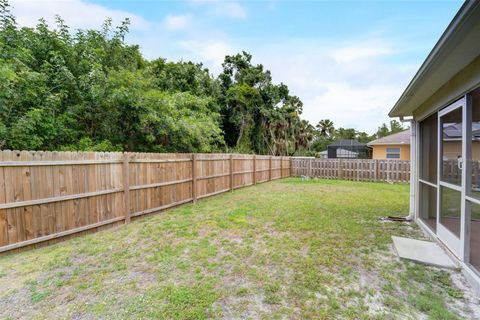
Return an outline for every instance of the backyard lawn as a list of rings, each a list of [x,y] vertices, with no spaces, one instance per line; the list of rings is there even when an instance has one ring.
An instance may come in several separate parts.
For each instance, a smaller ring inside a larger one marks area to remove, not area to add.
[[[414,224],[380,221],[380,217],[388,215],[405,215],[408,211],[408,185],[320,180],[302,181],[296,178],[289,178],[227,193],[138,220],[129,225],[74,239],[36,250],[0,257],[0,318],[56,318],[63,319],[121,318],[200,319],[210,318],[239,319],[277,318],[298,319],[390,319],[439,319],[478,318],[480,314],[477,303],[458,271],[447,271],[397,260],[391,249],[391,235],[406,235],[422,238],[421,232]]]

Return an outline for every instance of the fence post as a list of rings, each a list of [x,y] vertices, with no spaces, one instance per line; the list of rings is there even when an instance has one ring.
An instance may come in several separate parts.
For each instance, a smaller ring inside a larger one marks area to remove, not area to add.
[[[283,156],[281,156],[280,159],[280,165],[281,163],[280,168],[280,177],[282,180],[283,176]]]
[[[378,159],[375,159],[374,166],[374,180],[377,181],[378,181],[379,177],[379,163]]]
[[[130,223],[131,219],[130,206],[130,198],[129,191],[130,193],[129,178],[129,153],[125,152],[123,154],[123,181],[124,195],[125,217],[125,224],[126,224]]]
[[[293,161],[292,157],[289,157],[289,177],[293,176],[292,175],[293,167]]]
[[[312,176],[312,160],[313,159],[309,158],[308,167],[308,172],[307,176],[310,177]]]
[[[343,172],[342,163],[342,159],[339,159],[338,162],[338,178],[341,179],[343,178]]]
[[[229,158],[230,168],[230,191],[233,191],[233,154],[230,154],[230,160]]]
[[[253,183],[255,186],[256,182],[256,156],[254,153],[253,158]]]
[[[192,155],[192,193],[193,203],[196,203],[197,201],[197,167],[197,156],[194,152]]]
[[[289,165],[288,170],[289,168],[289,173],[288,177],[291,177],[292,175],[292,169],[293,171],[292,164],[292,159],[290,156],[288,160],[289,161]]]
[[[390,171],[391,167],[390,164],[391,162],[389,161],[387,162],[386,163],[386,180],[388,183],[391,179],[391,169]]]
[[[269,159],[269,181],[273,180],[272,179],[272,156],[270,156]]]

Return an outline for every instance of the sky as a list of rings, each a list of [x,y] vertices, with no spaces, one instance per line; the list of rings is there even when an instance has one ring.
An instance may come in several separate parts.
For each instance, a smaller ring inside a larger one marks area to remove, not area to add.
[[[336,127],[350,127],[372,134],[382,123],[390,121],[387,114],[401,94],[462,4],[459,0],[415,1],[396,1],[392,0],[376,1],[317,1],[269,0],[231,1],[209,0],[162,1],[122,0],[10,0],[17,22],[24,26],[34,26],[41,16],[53,24],[55,14],[59,14],[72,29],[100,28],[106,17],[112,18],[117,25],[127,16],[131,21],[130,32],[127,38],[128,43],[139,45],[144,56],[149,59],[161,57],[174,61],[179,60],[201,62],[215,75],[219,74],[224,57],[244,50],[253,55],[253,62],[260,64],[272,72],[274,82],[287,84],[291,94],[299,96],[305,105],[302,117],[315,124],[322,119],[331,119]]]

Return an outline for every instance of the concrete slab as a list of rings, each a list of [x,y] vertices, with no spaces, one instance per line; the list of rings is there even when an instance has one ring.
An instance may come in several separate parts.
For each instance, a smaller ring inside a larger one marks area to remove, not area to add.
[[[454,262],[440,246],[440,245],[434,242],[413,239],[401,237],[392,236],[395,251],[400,258],[410,260],[416,262],[439,267],[454,269],[458,267]]]

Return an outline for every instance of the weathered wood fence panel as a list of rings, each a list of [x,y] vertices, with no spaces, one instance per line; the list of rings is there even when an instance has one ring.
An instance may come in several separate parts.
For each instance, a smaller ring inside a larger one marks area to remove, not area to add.
[[[42,246],[76,234],[88,233],[116,225],[130,222],[130,220],[140,216],[245,186],[290,176],[292,172],[290,157],[279,157],[233,154],[174,154],[140,153],[66,152],[10,151],[0,151],[0,253],[27,247]]]
[[[358,181],[371,181],[394,182],[401,182],[406,183],[410,181],[410,161],[406,160],[385,160],[363,159],[321,159],[305,157],[291,157],[291,162],[292,176],[299,176],[314,177],[332,179],[342,179]]]

